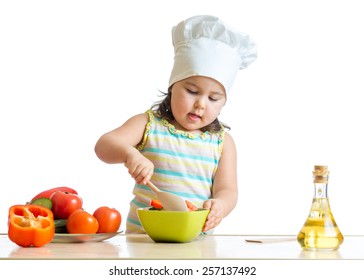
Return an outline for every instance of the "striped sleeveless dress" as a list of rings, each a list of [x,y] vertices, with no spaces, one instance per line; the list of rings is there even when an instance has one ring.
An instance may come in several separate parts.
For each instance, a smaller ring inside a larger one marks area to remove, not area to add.
[[[193,135],[185,131],[175,129],[175,127],[166,120],[157,116],[152,110],[147,110],[149,120],[146,126],[143,139],[141,143],[137,148],[144,156],[153,162],[154,166],[154,171],[151,181],[162,190],[176,194],[192,202],[198,207],[202,207],[204,201],[211,198],[213,180],[221,154],[224,136],[224,130],[215,133],[205,132],[198,135]],[[151,199],[157,199],[156,195],[145,185],[135,184],[133,191],[134,197],[130,203],[130,208],[126,223],[126,233],[145,233],[139,221],[136,209],[142,207],[149,207]]]

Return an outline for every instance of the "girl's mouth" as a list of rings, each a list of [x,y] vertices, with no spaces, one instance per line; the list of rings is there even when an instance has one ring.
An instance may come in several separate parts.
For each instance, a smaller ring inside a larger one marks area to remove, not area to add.
[[[198,115],[191,113],[189,113],[188,116],[190,120],[195,121],[199,120],[201,117]]]

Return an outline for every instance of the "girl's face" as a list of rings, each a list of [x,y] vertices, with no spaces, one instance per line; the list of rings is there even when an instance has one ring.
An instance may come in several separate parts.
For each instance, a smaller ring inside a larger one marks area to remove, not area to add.
[[[175,119],[172,123],[178,129],[190,131],[197,131],[214,121],[219,114],[226,101],[226,95],[224,87],[217,81],[211,78],[203,76],[193,76],[177,82],[172,86],[171,104],[172,112]]]

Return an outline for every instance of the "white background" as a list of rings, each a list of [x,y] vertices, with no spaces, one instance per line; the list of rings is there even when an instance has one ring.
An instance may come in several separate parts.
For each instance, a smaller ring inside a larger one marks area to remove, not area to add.
[[[91,212],[103,205],[117,208],[122,214],[124,227],[133,185],[132,181],[123,165],[109,165],[100,161],[94,153],[94,145],[102,134],[120,125],[131,116],[146,110],[158,99],[159,89],[165,92],[173,60],[173,51],[171,41],[171,27],[186,18],[198,14],[212,14],[220,17],[227,23],[252,36],[258,45],[258,60],[239,74],[220,119],[230,125],[238,148],[239,201],[237,206],[214,233],[249,234],[297,234],[306,219],[311,203],[313,189],[311,173],[315,164],[327,164],[331,171],[329,194],[333,214],[343,234],[364,234],[363,171],[363,121],[362,96],[363,92],[364,38],[363,33],[364,19],[360,2],[352,0],[332,1],[309,0],[303,1],[186,0],[182,1],[83,1],[0,1],[0,232],[7,232],[7,212],[11,205],[25,203],[42,190],[65,185],[77,189],[84,202],[84,208]]]

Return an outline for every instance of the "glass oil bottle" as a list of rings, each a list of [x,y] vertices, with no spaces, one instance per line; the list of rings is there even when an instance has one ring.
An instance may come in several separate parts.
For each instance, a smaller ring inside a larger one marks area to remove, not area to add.
[[[327,166],[316,165],[318,166],[314,166],[313,176],[314,188],[314,195],[309,215],[297,237],[297,240],[303,249],[308,250],[337,250],[343,242],[344,238],[335,221],[330,208],[327,192],[329,173]]]

